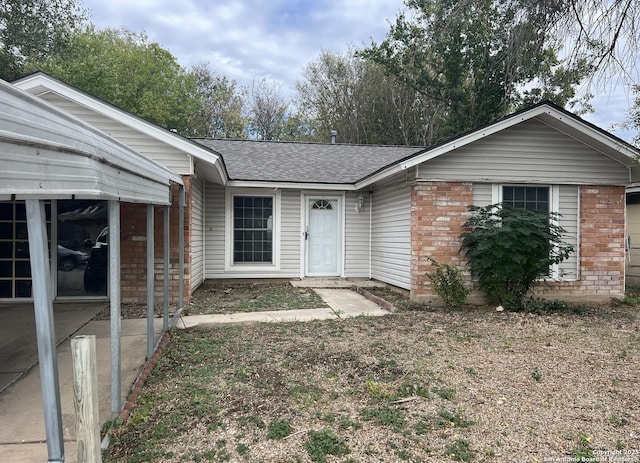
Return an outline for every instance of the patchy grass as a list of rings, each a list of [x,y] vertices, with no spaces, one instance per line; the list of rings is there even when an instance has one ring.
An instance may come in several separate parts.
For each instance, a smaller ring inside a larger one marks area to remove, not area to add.
[[[193,297],[193,301],[185,309],[188,314],[217,314],[224,313],[303,309],[312,309],[329,307],[312,288],[297,288],[288,283],[258,283],[226,284],[222,282],[211,283],[207,282],[197,289]]]
[[[637,387],[637,373],[640,369],[640,326],[635,305],[620,307],[601,307],[584,316],[570,311],[548,314],[497,312],[488,309],[406,310],[384,317],[292,323],[212,327],[175,332],[139,396],[129,421],[115,429],[105,463],[220,461],[260,463],[293,462],[350,462],[389,461],[432,462],[470,461],[479,462],[538,461],[596,454],[600,451],[639,448],[640,392]]]

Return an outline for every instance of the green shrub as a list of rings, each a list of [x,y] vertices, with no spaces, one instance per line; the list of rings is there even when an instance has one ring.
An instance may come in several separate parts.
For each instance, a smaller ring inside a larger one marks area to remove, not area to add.
[[[484,207],[469,206],[473,216],[463,224],[471,230],[461,234],[462,243],[461,248],[470,259],[472,274],[477,275],[480,286],[491,302],[498,303],[511,310],[520,310],[525,299],[536,279],[548,274],[551,265],[560,263],[570,255],[574,248],[562,240],[565,230],[557,224],[559,214],[510,207],[499,204],[495,204]]]
[[[432,258],[428,258],[435,268],[435,271],[427,274],[427,275],[433,286],[435,292],[444,302],[447,307],[460,307],[465,301],[470,292],[470,288],[465,283],[463,275],[459,268],[446,264],[441,264]]]

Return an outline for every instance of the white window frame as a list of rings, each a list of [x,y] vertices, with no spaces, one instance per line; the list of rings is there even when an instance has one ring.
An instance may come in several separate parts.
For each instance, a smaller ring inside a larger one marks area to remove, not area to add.
[[[560,194],[560,187],[556,184],[545,184],[501,183],[492,185],[492,204],[502,203],[503,197],[503,187],[545,187],[549,188],[549,212],[559,214]],[[555,281],[560,280],[560,272],[558,264],[552,264],[548,277],[541,278],[541,280],[550,280]],[[559,225],[557,219],[553,219],[554,225]]]
[[[262,189],[234,188],[236,189],[227,189],[225,200],[225,271],[234,272],[271,272],[280,270],[280,255],[281,241],[280,237],[281,223],[281,197],[280,190]],[[234,232],[233,199],[237,196],[273,197],[273,227],[272,232],[273,242],[273,248],[272,252],[273,260],[271,263],[235,263],[233,258],[234,254]]]

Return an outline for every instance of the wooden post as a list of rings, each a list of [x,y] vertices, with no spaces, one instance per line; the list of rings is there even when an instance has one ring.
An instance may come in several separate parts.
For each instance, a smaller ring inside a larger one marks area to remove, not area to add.
[[[73,375],[74,406],[76,422],[77,458],[77,463],[101,463],[99,409],[97,385],[96,350],[96,336],[78,336],[71,340]]]

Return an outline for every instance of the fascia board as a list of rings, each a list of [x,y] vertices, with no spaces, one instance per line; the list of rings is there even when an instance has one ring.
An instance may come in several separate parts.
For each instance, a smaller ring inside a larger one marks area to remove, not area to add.
[[[262,188],[285,189],[325,190],[336,191],[354,191],[358,189],[354,184],[334,184],[312,183],[281,182],[259,181],[229,180],[226,185],[227,187],[248,188]]]

